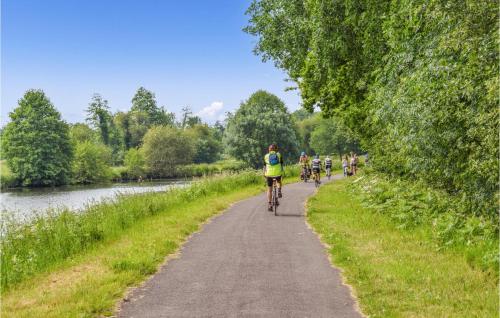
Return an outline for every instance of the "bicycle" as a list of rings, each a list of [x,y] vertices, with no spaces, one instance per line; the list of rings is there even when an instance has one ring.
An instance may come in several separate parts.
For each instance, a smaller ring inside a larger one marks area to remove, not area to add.
[[[272,210],[273,210],[275,216],[277,216],[277,208],[279,204],[278,197],[277,183],[277,179],[275,178],[273,178],[272,194],[271,199]]]
[[[315,183],[315,187],[319,187],[321,183],[320,180],[320,174],[317,172],[313,172],[313,176]]]
[[[302,173],[302,177],[305,183],[307,183],[308,179],[308,172],[309,174],[308,168],[307,166],[303,166]]]
[[[328,167],[326,169],[326,175],[328,178],[329,181],[331,177],[331,169],[332,168]]]

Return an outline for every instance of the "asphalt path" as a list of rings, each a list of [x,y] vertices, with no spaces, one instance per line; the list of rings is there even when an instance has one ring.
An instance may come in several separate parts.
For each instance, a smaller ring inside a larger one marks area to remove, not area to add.
[[[330,264],[325,247],[307,225],[304,218],[306,198],[316,192],[313,182],[285,185],[278,210],[279,216],[267,211],[267,201],[263,194],[239,202],[204,226],[201,232],[194,234],[182,248],[179,257],[171,260],[141,287],[133,290],[121,305],[118,313],[119,317],[139,318],[146,317],[356,317],[363,317],[356,309],[355,302],[348,287],[342,283],[340,272]]]

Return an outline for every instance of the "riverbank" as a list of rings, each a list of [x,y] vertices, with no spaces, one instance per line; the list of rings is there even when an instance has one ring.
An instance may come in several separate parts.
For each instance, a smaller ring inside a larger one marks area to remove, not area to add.
[[[68,213],[49,220],[42,220],[20,232],[10,232],[3,242],[2,273],[2,315],[20,317],[44,317],[95,316],[112,314],[115,303],[121,298],[127,288],[138,284],[155,271],[168,255],[174,253],[188,236],[199,229],[201,224],[227,208],[231,203],[256,194],[264,190],[264,183],[260,172],[245,172],[240,174],[206,179],[185,189],[174,189],[166,193],[142,194],[124,198],[115,204],[103,204],[79,217]],[[295,182],[298,169],[288,169],[286,182]]]
[[[73,180],[68,184],[60,186],[74,185],[89,186],[101,184],[109,184],[115,182],[134,182],[147,180],[152,181],[172,180],[198,177],[211,176],[226,173],[237,173],[249,169],[248,165],[241,161],[233,159],[225,159],[210,163],[191,164],[179,166],[168,175],[154,175],[150,173],[143,167],[135,170],[125,166],[116,166],[110,167],[106,178],[94,183],[79,183]],[[23,189],[31,187],[22,187],[16,179],[5,160],[0,160],[0,189],[5,190]],[[137,170],[141,170],[140,174]]]
[[[321,187],[317,195],[308,201],[308,221],[328,246],[333,263],[343,269],[343,274],[348,284],[354,287],[362,312],[371,317],[493,317],[498,314],[498,277],[494,270],[471,261],[466,247],[444,248],[432,236],[432,225],[423,223],[412,227],[403,227],[388,215],[369,207],[363,205],[361,193],[351,184],[361,182],[356,178],[348,178]],[[498,241],[492,243],[498,245]]]

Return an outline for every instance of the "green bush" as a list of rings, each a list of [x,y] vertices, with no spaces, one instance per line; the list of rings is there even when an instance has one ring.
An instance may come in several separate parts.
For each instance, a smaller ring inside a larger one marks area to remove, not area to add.
[[[110,169],[111,155],[111,149],[103,144],[86,141],[76,145],[75,150],[75,159],[73,163],[73,182],[76,183],[86,184],[100,182],[108,181],[112,178],[112,173]]]
[[[1,159],[0,164],[0,187],[2,188],[6,188],[18,186],[19,184],[15,177],[12,173],[6,161]]]
[[[140,177],[145,177],[145,162],[143,154],[141,150],[135,148],[131,148],[126,153],[124,162],[126,167],[127,175],[127,179],[137,179]]]

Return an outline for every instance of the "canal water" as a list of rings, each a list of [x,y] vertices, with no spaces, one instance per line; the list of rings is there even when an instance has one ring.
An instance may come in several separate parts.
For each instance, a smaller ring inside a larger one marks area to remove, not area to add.
[[[7,214],[17,220],[26,220],[31,218],[35,214],[43,213],[50,209],[68,208],[72,210],[83,210],[87,205],[95,204],[107,199],[112,199],[120,194],[130,194],[165,191],[173,187],[185,187],[190,181],[180,180],[163,180],[163,181],[119,183],[104,185],[68,186],[48,188],[15,189],[3,190],[0,194],[0,208],[3,212],[4,217]]]

